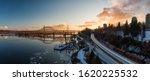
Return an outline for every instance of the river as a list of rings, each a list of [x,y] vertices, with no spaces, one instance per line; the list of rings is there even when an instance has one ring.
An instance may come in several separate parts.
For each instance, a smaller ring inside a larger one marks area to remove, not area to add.
[[[56,38],[41,38],[37,37],[37,38],[30,37],[26,37],[8,36],[0,36],[0,64],[66,64],[70,63],[70,53],[67,53],[69,52],[65,50],[60,52],[61,51],[54,51],[53,48],[58,45],[62,44],[66,41],[65,38],[60,37]]]

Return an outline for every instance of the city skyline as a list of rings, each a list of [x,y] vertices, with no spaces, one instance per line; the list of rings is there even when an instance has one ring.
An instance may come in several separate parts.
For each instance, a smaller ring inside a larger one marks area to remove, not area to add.
[[[127,19],[130,23],[132,17],[136,16],[137,17],[139,21],[143,22],[144,21],[145,23],[145,15],[150,12],[148,9],[150,2],[149,0],[101,0],[53,0],[14,0],[13,2],[10,0],[1,0],[0,3],[0,23],[1,29],[4,28],[24,28],[32,29],[36,28],[41,27],[44,25],[50,26],[54,25],[65,24],[73,25],[71,27],[79,26],[79,28],[87,27],[94,28],[98,26],[98,25],[102,26],[102,24],[107,23],[115,24],[119,22],[124,23]],[[143,5],[141,6],[138,5]]]

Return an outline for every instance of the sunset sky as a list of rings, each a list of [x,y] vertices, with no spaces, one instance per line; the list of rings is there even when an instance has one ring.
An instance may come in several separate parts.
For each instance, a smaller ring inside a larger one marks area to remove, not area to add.
[[[27,27],[30,28],[37,27],[41,27],[44,25],[49,25],[49,26],[61,24],[69,24],[75,26],[83,27],[87,26],[92,27],[99,25],[101,25],[104,23],[110,23],[114,24],[120,21],[123,22],[126,20],[130,20],[133,16],[136,16],[137,17],[139,21],[144,21],[145,15],[148,13],[150,13],[150,0],[0,0],[0,28],[8,28],[6,27],[12,28],[10,27],[19,28]]]

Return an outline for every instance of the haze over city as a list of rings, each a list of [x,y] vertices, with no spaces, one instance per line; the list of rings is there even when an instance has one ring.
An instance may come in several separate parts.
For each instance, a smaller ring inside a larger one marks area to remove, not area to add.
[[[43,27],[44,25],[53,27],[53,25],[57,26],[58,25],[70,25],[70,29],[83,29],[86,27],[88,27],[92,29],[96,28],[100,25],[102,28],[102,24],[107,23],[113,24],[117,24],[119,22],[124,23],[127,19],[130,23],[132,17],[136,16],[140,22],[145,22],[145,15],[150,12],[148,8],[150,7],[150,1],[148,0],[62,0],[13,0],[4,0],[0,0],[0,29],[38,29]]]

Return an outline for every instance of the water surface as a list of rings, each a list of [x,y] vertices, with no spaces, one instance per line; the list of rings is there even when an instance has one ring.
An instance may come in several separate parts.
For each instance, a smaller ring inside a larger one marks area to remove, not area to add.
[[[1,36],[0,39],[0,64],[32,64],[41,64],[39,63],[46,64],[55,64],[59,63],[60,64],[65,63],[69,63],[70,61],[70,55],[66,50],[61,52],[59,51],[55,51],[52,49],[56,46],[61,44],[65,42],[65,39],[63,38],[31,38],[18,37],[14,36]]]

